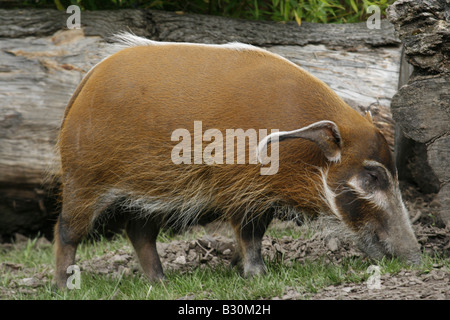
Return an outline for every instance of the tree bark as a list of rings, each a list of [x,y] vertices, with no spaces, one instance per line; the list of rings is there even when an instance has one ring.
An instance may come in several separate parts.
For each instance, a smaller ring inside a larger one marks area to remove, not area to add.
[[[397,154],[397,163],[407,163],[408,170],[402,172],[404,177],[415,182],[427,193],[437,193],[437,198],[441,205],[440,215],[445,224],[450,225],[450,89],[449,85],[450,81],[450,2],[445,0],[399,0],[388,8],[388,18],[394,24],[395,28],[405,47],[405,57],[408,63],[414,66],[414,70],[405,84],[399,88],[398,93],[393,97],[391,106],[393,117],[406,139],[399,139],[397,149],[403,151]],[[404,156],[408,156],[408,159],[400,159]]]

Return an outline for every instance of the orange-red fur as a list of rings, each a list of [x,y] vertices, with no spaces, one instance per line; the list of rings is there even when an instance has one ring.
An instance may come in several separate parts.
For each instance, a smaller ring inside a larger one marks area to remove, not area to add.
[[[175,194],[187,199],[195,195],[209,200],[211,206],[220,207],[230,214],[237,214],[236,210],[253,202],[272,202],[276,197],[300,207],[316,209],[319,203],[317,195],[318,176],[313,166],[326,166],[326,160],[314,144],[303,140],[283,142],[280,148],[280,171],[272,176],[259,176],[258,166],[220,165],[173,165],[169,153],[175,144],[170,141],[171,132],[178,128],[185,128],[192,132],[195,119],[203,121],[203,129],[216,128],[224,132],[228,128],[293,130],[324,119],[333,121],[339,125],[346,153],[356,152],[368,141],[375,127],[346,104],[321,81],[277,56],[263,51],[221,49],[216,47],[162,45],[134,47],[123,50],[100,63],[80,86],[68,107],[59,142],[64,175],[68,176],[74,192],[78,193],[78,204],[73,208],[72,223],[81,231],[87,230],[97,198],[108,189],[113,187],[141,196],[170,198]],[[353,158],[344,156],[339,166],[347,166]]]

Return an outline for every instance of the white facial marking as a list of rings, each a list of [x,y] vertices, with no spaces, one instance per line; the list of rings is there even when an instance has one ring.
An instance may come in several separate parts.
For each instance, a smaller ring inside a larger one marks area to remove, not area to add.
[[[371,203],[377,207],[386,211],[387,211],[388,207],[388,205],[386,201],[386,195],[380,190],[373,192],[375,193],[370,193],[370,194],[363,190],[361,186],[360,187],[360,182],[357,176],[353,176],[347,183],[358,195],[358,198],[370,201]]]
[[[330,209],[333,214],[342,221],[342,216],[339,211],[335,201],[336,195],[330,188],[328,185],[327,181],[328,175],[328,169],[327,167],[324,171],[321,167],[320,172],[322,184],[321,192],[322,196],[323,199]]]

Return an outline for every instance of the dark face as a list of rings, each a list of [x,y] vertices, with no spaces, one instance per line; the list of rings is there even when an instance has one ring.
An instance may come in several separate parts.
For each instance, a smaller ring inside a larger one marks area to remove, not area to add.
[[[366,146],[364,153],[360,152],[362,156],[349,162],[344,162],[335,172],[331,173],[327,180],[329,190],[327,199],[333,212],[352,232],[358,240],[360,248],[371,257],[378,259],[384,256],[397,256],[415,264],[420,258],[419,246],[412,230],[408,213],[403,203],[399,187],[396,171],[390,150],[383,136],[378,132],[370,145]]]

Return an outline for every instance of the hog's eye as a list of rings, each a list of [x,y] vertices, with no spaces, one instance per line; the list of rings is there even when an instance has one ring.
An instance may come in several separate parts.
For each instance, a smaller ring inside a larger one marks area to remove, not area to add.
[[[365,170],[363,174],[363,181],[364,189],[368,191],[370,190],[377,189],[378,187],[378,177],[376,173],[372,171],[366,170]]]
[[[374,182],[378,181],[378,177],[376,173],[374,172],[370,172],[371,171],[367,172],[367,173],[369,180],[372,180],[370,181]]]
[[[388,178],[387,178],[385,170],[381,167],[376,166],[374,167],[365,167],[364,170],[365,182],[367,187],[374,187],[383,189],[387,187],[388,183]]]

